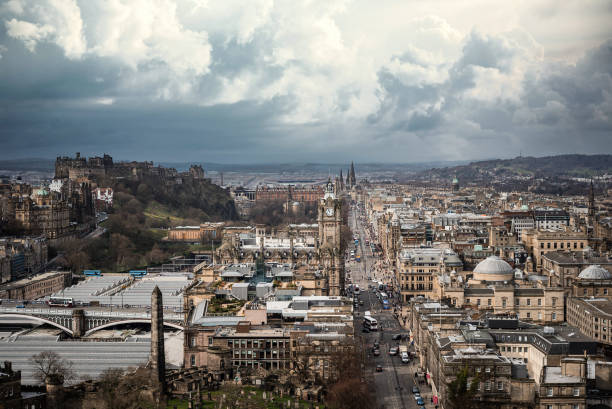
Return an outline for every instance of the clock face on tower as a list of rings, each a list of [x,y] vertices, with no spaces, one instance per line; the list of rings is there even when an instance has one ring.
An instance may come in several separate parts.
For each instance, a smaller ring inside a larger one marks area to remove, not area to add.
[[[326,208],[326,211],[325,212],[328,217],[330,217],[334,215],[334,208]]]

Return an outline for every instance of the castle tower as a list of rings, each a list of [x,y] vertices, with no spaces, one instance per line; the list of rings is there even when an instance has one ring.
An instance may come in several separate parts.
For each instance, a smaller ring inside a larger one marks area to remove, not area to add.
[[[318,242],[319,259],[322,266],[326,284],[322,291],[322,295],[338,296],[343,294],[345,281],[344,274],[344,257],[341,247],[341,233],[342,215],[341,202],[334,193],[334,186],[330,179],[327,183],[325,195],[319,202],[318,211],[319,244]]]
[[[166,391],[165,372],[165,359],[164,342],[163,319],[163,307],[162,294],[159,288],[156,286],[152,292],[151,305],[151,354],[150,358],[152,374],[159,385],[159,391],[161,395],[164,395]]]

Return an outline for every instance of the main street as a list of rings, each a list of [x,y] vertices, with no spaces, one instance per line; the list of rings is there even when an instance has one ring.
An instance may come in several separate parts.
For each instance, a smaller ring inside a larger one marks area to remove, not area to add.
[[[356,333],[363,338],[366,357],[366,376],[369,377],[375,387],[375,397],[378,409],[419,408],[412,392],[412,388],[415,384],[414,374],[416,369],[413,363],[403,364],[399,355],[390,356],[389,352],[390,348],[399,346],[401,341],[405,346],[409,344],[408,331],[401,328],[393,313],[393,309],[383,310],[382,305],[377,296],[376,291],[367,287],[374,284],[373,280],[383,282],[383,273],[376,271],[375,265],[377,260],[371,250],[370,246],[363,244],[368,235],[359,217],[360,211],[353,208],[349,217],[350,222],[353,233],[359,235],[359,244],[356,254],[361,255],[361,262],[357,262],[348,257],[346,266],[351,272],[352,283],[358,285],[361,290],[359,298],[364,303],[355,309],[355,323]],[[380,328],[378,332],[362,333],[364,312],[369,310],[372,316],[377,320]],[[375,341],[380,342],[380,355],[376,357],[373,353],[373,346]],[[402,334],[406,339],[400,341],[391,339],[397,334]],[[376,372],[376,365],[382,365],[382,372]],[[393,300],[389,301],[393,306]],[[432,407],[428,404],[424,407]]]

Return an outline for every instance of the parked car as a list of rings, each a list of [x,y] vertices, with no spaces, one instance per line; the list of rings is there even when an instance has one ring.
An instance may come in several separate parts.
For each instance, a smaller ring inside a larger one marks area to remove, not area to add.
[[[415,393],[414,395],[414,399],[417,400],[422,398],[420,394],[421,393]]]
[[[380,351],[379,349],[375,349],[373,352],[374,357],[375,356],[379,356],[380,355]]]
[[[418,404],[416,405],[424,406],[425,402],[424,401],[421,397],[419,397],[416,402]]]
[[[376,372],[382,372],[382,367],[380,364],[376,366]]]
[[[413,386],[412,391],[413,394],[420,394],[420,390],[417,386]]]

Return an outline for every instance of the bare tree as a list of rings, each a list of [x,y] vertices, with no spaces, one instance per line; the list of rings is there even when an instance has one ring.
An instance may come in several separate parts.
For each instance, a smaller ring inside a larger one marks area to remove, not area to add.
[[[347,378],[336,383],[330,387],[327,397],[326,402],[330,408],[337,409],[368,409],[374,407],[374,402],[370,391],[366,383],[362,382],[359,378],[354,377],[352,378]]]
[[[62,384],[75,378],[76,374],[73,370],[73,365],[72,361],[66,360],[54,351],[43,351],[38,354],[34,355],[30,358],[30,362],[35,366],[35,377],[43,383],[50,381],[56,382]]]
[[[98,398],[103,401],[107,408],[118,409],[135,409],[143,407],[154,407],[155,401],[155,396],[149,393],[145,393],[148,388],[150,391],[150,378],[144,371],[136,371],[128,373],[118,368],[109,368],[100,375],[99,380]]]

